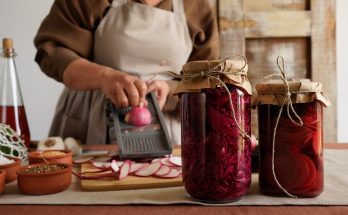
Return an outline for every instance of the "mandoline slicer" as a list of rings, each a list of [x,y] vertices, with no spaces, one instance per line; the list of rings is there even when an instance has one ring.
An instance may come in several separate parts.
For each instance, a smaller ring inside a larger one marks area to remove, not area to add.
[[[119,147],[119,155],[121,159],[128,158],[140,158],[159,157],[173,153],[172,152],[172,147],[171,143],[165,123],[163,114],[158,105],[156,97],[154,93],[149,93],[146,97],[148,104],[148,108],[150,112],[152,117],[152,121],[149,125],[141,126],[136,126],[130,125],[124,122],[124,118],[127,112],[131,111],[131,108],[123,108],[119,109],[114,106],[110,101],[107,107],[111,110],[111,114],[115,128],[117,143]]]

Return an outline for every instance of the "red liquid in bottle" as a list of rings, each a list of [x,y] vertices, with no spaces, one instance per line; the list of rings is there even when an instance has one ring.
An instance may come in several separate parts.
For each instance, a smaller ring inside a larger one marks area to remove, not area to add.
[[[0,122],[8,125],[17,132],[19,136],[23,139],[26,146],[28,147],[30,143],[30,133],[28,124],[27,120],[24,106],[0,106]]]

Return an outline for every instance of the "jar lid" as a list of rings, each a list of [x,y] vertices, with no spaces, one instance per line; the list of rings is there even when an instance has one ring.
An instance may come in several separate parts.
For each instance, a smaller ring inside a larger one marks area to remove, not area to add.
[[[182,71],[181,80],[176,89],[175,93],[192,92],[200,92],[201,89],[221,87],[223,84],[232,84],[239,87],[243,89],[250,95],[252,94],[252,91],[250,83],[247,77],[248,66],[245,57],[241,56],[237,56],[222,60],[202,61],[192,61],[187,63],[183,66]]]
[[[304,103],[311,102],[315,100],[319,100],[321,102],[326,106],[330,106],[330,101],[323,95],[322,90],[322,84],[318,82],[313,82],[307,79],[306,80],[296,81],[288,81],[287,84],[282,81],[274,81],[256,84],[255,89],[256,87],[257,95],[252,105],[269,104],[282,105],[290,92],[291,98],[292,103]]]

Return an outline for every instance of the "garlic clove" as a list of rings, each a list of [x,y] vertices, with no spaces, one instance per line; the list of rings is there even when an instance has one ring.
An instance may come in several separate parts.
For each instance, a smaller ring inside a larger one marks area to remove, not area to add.
[[[52,150],[65,150],[65,146],[62,138],[60,137],[49,137],[45,139],[44,139],[39,142],[37,146],[37,150],[41,151]]]
[[[79,140],[76,139],[72,137],[67,137],[64,141],[65,146],[67,150],[70,150],[73,154],[74,155],[78,155],[82,153],[82,146]]]

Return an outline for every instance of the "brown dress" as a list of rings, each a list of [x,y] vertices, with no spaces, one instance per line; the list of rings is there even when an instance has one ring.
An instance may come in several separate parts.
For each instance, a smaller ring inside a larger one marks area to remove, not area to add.
[[[35,44],[38,49],[36,59],[43,71],[49,76],[61,82],[66,67],[73,61],[79,58],[93,59],[93,38],[96,28],[107,12],[111,2],[104,0],[91,0],[87,1],[69,0],[56,0],[49,14],[42,23],[35,40]],[[101,104],[93,104],[94,97],[102,96],[101,91],[85,91],[81,97],[81,93],[71,93],[71,90],[65,89],[59,102],[49,135],[66,137],[71,136],[79,139],[84,143],[103,144],[108,142],[105,110],[105,106]],[[193,44],[193,50],[188,60],[214,59],[218,57],[219,49],[219,44],[216,20],[209,5],[206,0],[184,0],[185,13],[190,34]],[[176,109],[177,105],[177,98],[170,96],[163,111],[172,111]],[[172,0],[163,0],[157,7],[167,10],[172,10]],[[171,81],[171,94],[176,86],[175,81]]]

